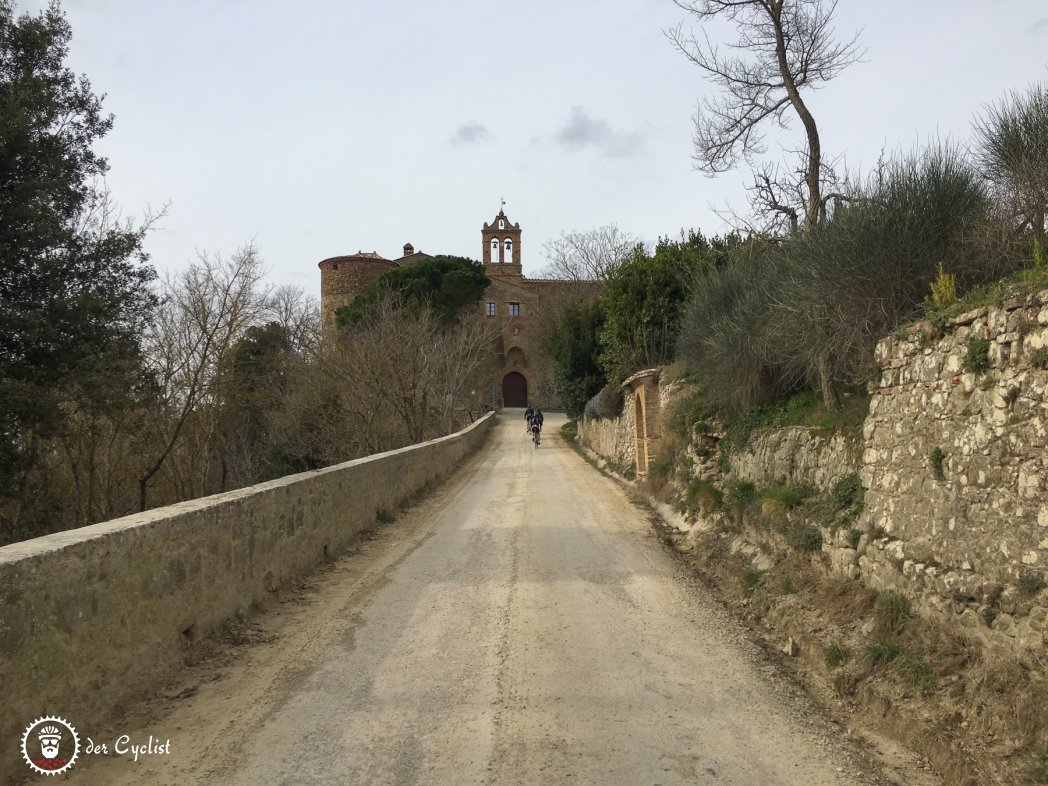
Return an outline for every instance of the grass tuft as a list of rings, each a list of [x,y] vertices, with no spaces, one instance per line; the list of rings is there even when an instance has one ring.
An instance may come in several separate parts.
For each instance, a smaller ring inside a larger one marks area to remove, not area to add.
[[[740,581],[743,589],[746,594],[751,594],[761,587],[764,582],[764,575],[762,571],[754,567],[751,567],[744,570],[740,577]]]
[[[840,666],[847,660],[848,652],[845,646],[839,641],[836,640],[824,649],[824,658],[827,665],[831,668],[836,668]]]
[[[890,639],[886,639],[870,644],[866,649],[864,655],[865,659],[873,666],[880,666],[889,664],[893,662],[904,654],[905,650],[899,642]]]
[[[884,628],[897,633],[913,615],[911,604],[908,598],[895,591],[891,591],[878,594],[875,605],[875,616]]]

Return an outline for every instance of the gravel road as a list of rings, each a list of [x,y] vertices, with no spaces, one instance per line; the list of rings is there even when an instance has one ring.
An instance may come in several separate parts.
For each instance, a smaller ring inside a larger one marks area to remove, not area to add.
[[[435,493],[311,581],[308,591],[260,616],[261,642],[186,672],[184,689],[94,739],[126,733],[143,742],[148,735],[171,740],[170,752],[141,758],[85,756],[67,779],[71,783],[270,784],[731,784],[742,786],[881,784],[841,731],[827,720],[788,682],[659,542],[646,511],[630,503],[622,488],[593,469],[558,438],[563,417],[548,416],[541,448],[531,447],[521,417],[502,416],[484,449]]]

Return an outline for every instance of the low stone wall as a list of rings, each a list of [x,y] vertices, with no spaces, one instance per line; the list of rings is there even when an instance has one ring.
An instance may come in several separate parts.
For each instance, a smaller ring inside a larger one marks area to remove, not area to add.
[[[39,715],[60,714],[82,729],[107,718],[120,704],[162,684],[181,665],[191,643],[323,561],[339,554],[359,532],[373,526],[379,509],[392,511],[424,486],[446,474],[461,459],[477,450],[494,420],[490,414],[455,435],[326,468],[0,548],[0,737],[7,751],[15,750],[23,729]],[[17,760],[5,754],[0,765],[0,781],[7,766]]]
[[[621,417],[615,418],[606,418],[598,419],[583,417],[578,420],[578,437],[581,443],[614,466],[624,469],[636,466],[636,439],[633,415],[635,410],[632,391],[627,390],[623,392],[624,400]]]

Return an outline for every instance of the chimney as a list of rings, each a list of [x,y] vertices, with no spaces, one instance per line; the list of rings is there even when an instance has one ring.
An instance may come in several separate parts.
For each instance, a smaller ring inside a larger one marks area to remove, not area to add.
[[[414,253],[414,248],[411,243],[406,243],[403,247],[403,256],[408,257]]]

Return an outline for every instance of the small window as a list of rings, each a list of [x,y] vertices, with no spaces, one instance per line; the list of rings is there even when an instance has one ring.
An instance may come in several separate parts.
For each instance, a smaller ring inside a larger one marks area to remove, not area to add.
[[[509,316],[520,316],[520,303],[509,303]]]
[[[499,228],[500,230],[505,228],[505,223],[503,219],[499,219]]]
[[[486,305],[486,317],[494,317],[496,314],[496,304],[493,302],[487,302]]]

